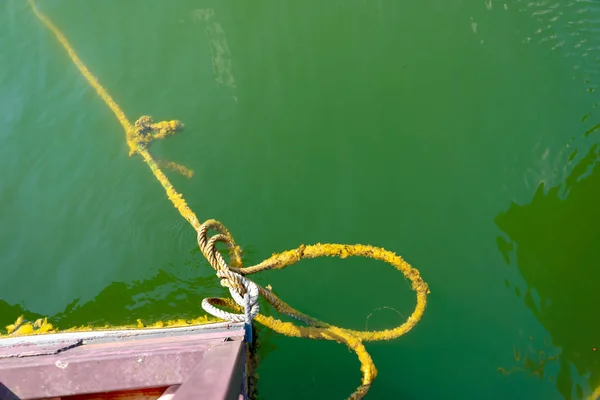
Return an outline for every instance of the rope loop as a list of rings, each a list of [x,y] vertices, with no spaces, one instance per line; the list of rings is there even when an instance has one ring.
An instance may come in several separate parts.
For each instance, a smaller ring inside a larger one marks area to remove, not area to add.
[[[241,257],[239,248],[236,244],[232,236],[222,224],[215,220],[208,220],[203,223],[198,230],[197,239],[199,247],[201,251],[209,263],[217,273],[217,275],[221,280],[221,285],[235,290],[239,296],[239,298],[243,298],[247,290],[239,270],[229,265],[221,253],[216,247],[217,242],[225,243],[229,251],[232,262],[241,266]],[[218,233],[209,238],[208,233],[212,229]],[[242,303],[235,301],[240,305]]]
[[[235,303],[243,309],[243,314],[238,314],[227,312],[217,308],[213,304],[216,300],[212,298],[203,299],[202,308],[208,313],[218,318],[233,322],[244,322],[248,324],[258,315],[259,311],[258,296],[259,298],[259,290],[258,285],[242,275],[238,270],[230,266],[221,253],[216,247],[217,243],[221,242],[226,244],[229,249],[231,260],[241,260],[239,249],[236,245],[231,235],[221,223],[215,220],[208,220],[202,224],[198,230],[198,244],[201,251],[210,264],[216,272],[217,277],[221,280],[221,285],[228,288]],[[209,238],[207,232],[212,229],[218,232]],[[237,262],[241,265],[240,261]]]
[[[249,279],[244,277],[237,273],[230,271],[231,274],[237,276],[245,289],[245,293],[242,297],[235,288],[229,287],[230,294],[237,305],[243,309],[243,313],[231,313],[218,308],[214,305],[219,303],[220,299],[216,298],[205,298],[202,302],[202,308],[208,313],[218,318],[232,322],[243,322],[250,324],[255,317],[260,313],[258,300],[259,294],[259,289],[257,285]],[[219,270],[216,275],[223,280],[225,275]]]

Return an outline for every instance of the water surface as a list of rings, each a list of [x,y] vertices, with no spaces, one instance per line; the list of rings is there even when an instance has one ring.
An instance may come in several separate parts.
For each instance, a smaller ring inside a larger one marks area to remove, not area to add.
[[[597,106],[600,5],[586,1],[525,1],[401,2],[389,0],[305,1],[104,1],[46,0],[38,4],[69,39],[78,54],[133,121],[142,115],[185,122],[183,133],[152,145],[153,155],[185,165],[196,173],[191,179],[169,172],[169,176],[200,219],[215,218],[225,223],[244,250],[246,265],[254,264],[276,252],[315,242],[362,243],[381,246],[398,253],[420,270],[432,291],[424,319],[406,336],[390,342],[366,344],[380,372],[368,398],[581,399],[600,383],[600,322],[595,316],[600,185],[596,162],[600,155],[594,126],[600,122]],[[46,314],[59,325],[120,323],[196,316],[204,296],[227,295],[196,248],[194,231],[178,214],[140,157],[129,158],[121,126],[75,68],[60,45],[22,0],[0,2],[0,322],[5,326],[23,312],[29,317]],[[365,260],[318,259],[257,277],[292,305],[320,319],[355,329],[378,329],[402,323],[416,302],[405,279],[386,264]],[[262,329],[259,393],[266,399],[344,398],[359,382],[357,358],[341,345],[282,337]]]

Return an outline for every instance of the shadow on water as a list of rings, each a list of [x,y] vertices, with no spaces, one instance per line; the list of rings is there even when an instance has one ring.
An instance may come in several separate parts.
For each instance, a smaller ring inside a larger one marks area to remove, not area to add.
[[[198,290],[215,283],[212,278],[197,278],[192,281],[185,282],[164,270],[160,270],[153,276],[147,279],[129,283],[119,282],[114,282],[102,290],[94,299],[82,304],[76,299],[66,307],[64,311],[49,317],[50,322],[62,330],[73,326],[90,325],[94,326],[135,324],[138,317],[150,322],[160,320],[180,318],[195,318],[204,313],[200,305],[202,300],[206,295],[206,291]],[[26,319],[33,320],[43,316],[30,311],[19,305],[11,305],[0,299],[0,321],[3,326],[14,321],[18,315],[24,314]]]
[[[48,317],[50,322],[59,329],[85,325],[96,326],[115,326],[135,324],[138,318],[148,323],[173,319],[191,319],[205,314],[201,307],[201,303],[204,297],[222,296],[226,294],[226,290],[220,287],[213,271],[196,246],[189,251],[189,256],[178,265],[172,264],[157,270],[152,276],[129,282],[114,282],[106,287],[92,299],[82,304],[76,297],[63,311]],[[13,323],[18,316],[23,314],[27,320],[33,320],[44,316],[29,310],[19,304],[11,305],[0,299],[0,327]]]
[[[515,287],[516,293],[551,336],[551,344],[561,350],[558,355],[545,355],[541,361],[524,360],[519,350],[515,349],[515,360],[542,379],[546,362],[557,363],[556,387],[565,399],[582,398],[584,390],[579,383],[584,378],[592,390],[600,386],[600,319],[595,312],[596,292],[600,283],[600,208],[597,203],[600,198],[600,146],[593,143],[581,158],[575,150],[566,162],[566,168],[570,168],[573,161],[577,160],[570,172],[561,184],[552,187],[541,182],[529,203],[520,205],[513,202],[506,211],[499,213],[495,219],[496,224],[509,238],[499,237],[497,242],[499,250],[508,264],[515,263],[528,288],[522,293]],[[523,43],[536,43],[563,54],[570,61],[573,73],[583,79],[591,94],[598,88],[598,64],[600,60],[600,5],[593,2],[531,2],[517,0],[518,10],[526,13],[538,22],[536,30],[523,39]],[[585,126],[583,136],[593,138],[600,133],[600,126],[596,103],[593,110],[580,119]]]
[[[559,392],[567,399],[572,399],[573,388],[580,399],[583,395],[582,387],[574,383],[571,366],[575,367],[578,374],[587,377],[591,389],[600,385],[600,319],[595,311],[596,292],[600,283],[600,246],[600,208],[597,203],[600,198],[600,168],[597,162],[600,158],[600,147],[594,143],[587,153],[575,166],[563,184],[547,189],[543,182],[539,185],[531,201],[526,205],[511,204],[507,211],[500,213],[495,220],[498,227],[508,235],[509,240],[498,237],[498,247],[508,264],[513,259],[528,287],[523,296],[525,304],[550,334],[553,345],[562,349],[558,359],[560,368],[556,381]]]
[[[17,317],[21,315],[27,315],[32,321],[43,316],[31,312],[20,305],[12,305],[1,299],[0,300],[0,332],[5,333],[3,327],[9,324],[14,323]]]
[[[82,304],[76,299],[67,306],[63,311],[47,318],[57,329],[66,329],[79,326],[90,326],[94,327],[136,325],[138,318],[147,324],[162,321],[178,319],[190,320],[206,314],[201,307],[202,300],[206,297],[229,297],[228,291],[219,285],[212,269],[204,259],[198,261],[202,256],[198,248],[190,250],[192,258],[184,263],[192,277],[181,277],[183,268],[175,268],[171,274],[172,265],[165,269],[160,269],[151,277],[130,283],[114,282],[106,287],[93,299]],[[32,321],[46,316],[27,309],[20,304],[12,305],[0,298],[0,333],[6,333],[4,327],[12,323],[22,314],[26,320]],[[260,326],[258,330],[257,340],[262,343],[258,355],[261,360],[276,347],[268,340],[275,333]],[[246,249],[245,254],[252,257],[253,249]],[[267,310],[262,309],[262,313],[269,314]]]

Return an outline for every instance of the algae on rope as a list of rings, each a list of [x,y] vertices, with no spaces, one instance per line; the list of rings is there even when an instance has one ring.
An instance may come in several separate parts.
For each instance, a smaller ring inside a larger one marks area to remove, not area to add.
[[[113,112],[123,127],[131,155],[140,155],[164,189],[172,204],[197,232],[199,247],[221,279],[221,285],[232,287],[241,295],[243,288],[232,278],[274,269],[282,269],[306,258],[333,256],[344,258],[358,256],[380,260],[390,264],[412,282],[412,288],[416,293],[417,301],[414,311],[404,323],[392,329],[377,331],[358,331],[337,327],[304,314],[287,304],[271,291],[257,285],[260,295],[279,312],[304,322],[306,327],[258,314],[254,320],[277,332],[289,336],[334,341],[345,344],[355,352],[361,364],[362,379],[360,385],[349,397],[355,399],[364,398],[377,374],[376,368],[362,341],[390,340],[405,334],[419,322],[425,311],[429,289],[418,271],[396,254],[381,248],[365,245],[328,244],[302,245],[295,249],[276,254],[255,266],[243,267],[240,249],[236,244],[231,234],[222,223],[210,219],[201,224],[183,197],[173,186],[149,151],[151,140],[169,137],[184,126],[178,121],[164,121],[155,124],[150,117],[143,116],[132,125],[122,110],[83,63],[59,29],[43,14],[38,10],[33,0],[28,0],[35,15],[57,38],[75,65],[90,85]],[[22,320],[12,326],[12,333],[27,332],[35,334],[35,328],[50,331],[54,328],[45,319],[30,325]],[[214,299],[206,299],[211,305],[221,305],[238,311],[242,308],[230,299]],[[225,242],[229,250],[231,266],[227,264],[221,254],[214,246],[218,242]],[[226,83],[234,85],[230,72],[230,63],[222,62],[217,58],[217,65],[231,77]],[[220,55],[228,54],[229,49],[226,45],[214,47]],[[219,232],[209,239],[206,234],[209,229]],[[202,15],[207,19],[213,16],[214,11]],[[146,326],[139,320],[134,329]],[[216,29],[210,33],[222,34],[222,30]],[[92,329],[87,326],[80,329]]]

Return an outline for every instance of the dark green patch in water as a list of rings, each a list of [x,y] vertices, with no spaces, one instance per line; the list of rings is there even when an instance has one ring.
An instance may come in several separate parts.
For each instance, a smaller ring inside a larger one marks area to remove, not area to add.
[[[586,397],[600,382],[600,323],[596,317],[600,210],[597,135],[586,137],[600,122],[597,105],[600,6],[586,2],[467,1],[463,2],[367,0],[282,2],[277,0],[241,1],[98,1],[40,1],[40,7],[61,28],[80,56],[133,121],[141,115],[182,120],[186,131],[152,147],[155,156],[179,162],[195,170],[194,179],[169,174],[200,219],[215,218],[224,222],[244,249],[247,265],[305,242],[371,243],[399,253],[420,270],[433,292],[423,321],[407,335],[393,342],[367,344],[380,372],[369,398],[569,399]],[[203,296],[227,295],[196,248],[194,232],[176,212],[142,160],[128,157],[122,128],[71,63],[61,47],[21,0],[0,2],[0,252],[0,323],[5,326],[23,312],[30,318],[46,314],[59,325],[121,323],[197,315]],[[414,305],[413,293],[400,275],[385,264],[362,260],[314,260],[257,278],[302,311],[344,327],[378,329],[400,323]],[[357,385],[360,376],[355,356],[338,344],[286,338],[261,329],[260,393],[264,399],[343,398]]]

